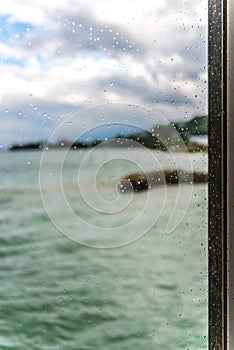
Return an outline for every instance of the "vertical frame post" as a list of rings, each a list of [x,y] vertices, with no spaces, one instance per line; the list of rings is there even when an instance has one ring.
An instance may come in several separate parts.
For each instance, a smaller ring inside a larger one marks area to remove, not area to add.
[[[209,241],[208,245],[209,249],[209,350],[223,350],[227,349],[227,248],[227,153],[227,71],[226,67],[227,57],[227,4],[226,0],[209,0],[208,51],[209,87]]]
[[[227,52],[228,56],[228,72],[227,76],[228,86],[228,123],[227,127],[228,131],[227,135],[228,143],[228,182],[227,180],[228,188],[228,246],[229,250],[228,255],[228,342],[230,350],[234,349],[234,6],[233,1],[229,0],[228,5],[228,48]]]

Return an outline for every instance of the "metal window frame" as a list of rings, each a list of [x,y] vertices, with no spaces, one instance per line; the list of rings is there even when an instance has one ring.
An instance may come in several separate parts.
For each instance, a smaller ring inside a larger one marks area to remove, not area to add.
[[[234,4],[232,0],[228,1],[227,31],[228,35],[227,48],[227,81],[226,85],[227,93],[227,232],[228,236],[227,257],[228,262],[227,265],[227,342],[230,350],[234,349],[234,156],[234,139],[233,135],[234,125]]]
[[[231,83],[231,76],[234,75],[234,61],[231,54],[234,44],[232,38],[234,39],[234,27],[231,20],[234,7],[231,3],[231,0],[209,0],[208,43],[208,58],[209,92],[208,102],[209,114],[209,222],[208,226],[209,234],[209,314],[209,350],[234,350],[234,327],[233,316],[234,312],[233,271],[234,266],[231,251],[234,251],[234,219],[230,209],[234,207],[234,189],[233,191],[234,166],[231,159],[234,149],[234,137],[230,134],[234,127],[231,116],[234,111],[234,102],[231,96],[234,95],[234,88]]]

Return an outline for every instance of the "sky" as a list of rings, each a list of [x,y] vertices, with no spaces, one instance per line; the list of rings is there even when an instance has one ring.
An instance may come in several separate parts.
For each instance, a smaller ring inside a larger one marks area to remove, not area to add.
[[[112,106],[125,105],[134,105],[154,111],[168,121],[186,121],[197,115],[207,114],[207,1],[203,0],[117,0],[59,0],[55,1],[41,0],[8,0],[1,3],[0,11],[0,148],[4,148],[14,143],[24,143],[49,138],[56,128],[72,116],[74,122],[73,129],[80,133],[81,127],[92,128],[100,118],[100,106]],[[104,122],[122,122],[123,115],[111,112]],[[151,123],[142,117],[142,127],[149,127]],[[82,113],[90,109],[89,113]]]

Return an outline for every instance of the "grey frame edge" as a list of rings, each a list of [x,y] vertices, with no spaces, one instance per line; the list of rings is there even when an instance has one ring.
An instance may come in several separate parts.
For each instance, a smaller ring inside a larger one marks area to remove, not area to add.
[[[227,293],[228,299],[227,317],[228,337],[227,342],[230,350],[234,349],[234,156],[234,139],[233,135],[234,125],[234,4],[232,0],[228,0],[228,7],[227,27],[228,35],[227,58],[228,65],[227,66],[227,129],[227,173],[228,177],[227,182],[227,204],[228,212],[227,219],[228,241],[228,268],[227,275],[228,279],[227,284],[228,289]]]
[[[208,249],[209,291],[209,350],[224,350],[228,349],[228,263],[228,258],[228,212],[227,199],[228,189],[227,184],[228,150],[227,144],[228,116],[228,108],[227,60],[228,56],[227,35],[227,0],[208,0],[209,9],[208,14],[209,18],[208,25],[208,77],[209,81],[208,85],[209,89],[208,99],[209,119],[209,195]]]

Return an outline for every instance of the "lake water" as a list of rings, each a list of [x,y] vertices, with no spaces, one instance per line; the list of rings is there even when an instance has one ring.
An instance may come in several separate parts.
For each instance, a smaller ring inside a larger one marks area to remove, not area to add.
[[[133,194],[128,210],[129,195],[119,193],[120,209],[117,203],[116,184],[120,178],[135,169],[134,163],[118,158],[115,149],[91,151],[71,151],[63,165],[63,189],[73,213],[67,213],[59,193],[59,183],[53,170],[61,167],[61,150],[48,151],[41,165],[42,197],[39,186],[39,171],[42,152],[0,152],[1,181],[0,198],[0,278],[0,349],[35,350],[89,350],[94,349],[107,350],[180,350],[194,350],[207,349],[208,320],[207,297],[207,184],[181,185],[178,198],[178,187],[155,188],[150,191],[150,199],[146,214],[141,210],[148,197],[148,192]],[[190,154],[194,170],[207,170],[207,154]],[[168,233],[166,227],[177,200],[177,217],[182,216],[180,224]],[[134,158],[145,159],[144,170],[152,170],[157,162],[144,156],[144,150],[135,150]],[[153,151],[154,156],[163,167],[170,167],[170,162],[167,153]],[[188,167],[184,153],[178,153],[174,155],[177,166],[184,168]],[[93,187],[94,175],[98,194]],[[99,200],[104,207],[98,211]],[[82,172],[78,175],[78,169],[82,163]],[[47,214],[42,199],[51,218]],[[76,216],[82,219],[76,222]],[[99,166],[104,160],[104,167]],[[147,227],[148,219],[151,227]]]

